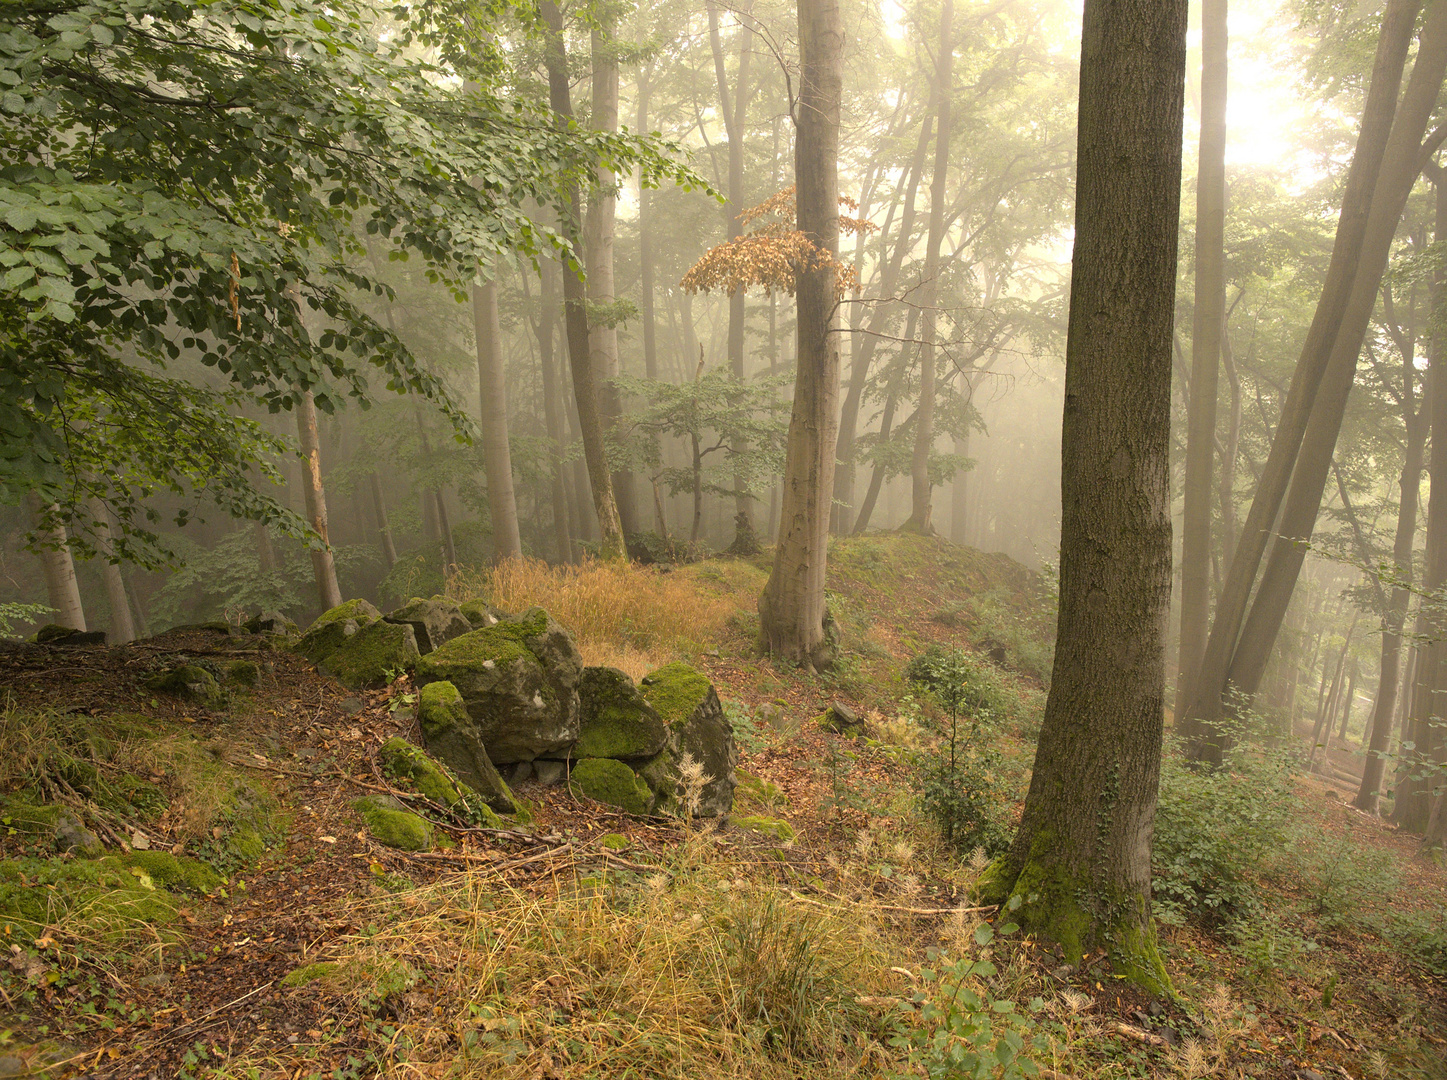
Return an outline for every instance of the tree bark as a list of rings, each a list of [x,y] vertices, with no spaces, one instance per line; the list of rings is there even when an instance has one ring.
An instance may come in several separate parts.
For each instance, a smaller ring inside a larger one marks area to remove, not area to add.
[[[1389,0],[1382,23],[1358,141],[1346,179],[1341,210],[1327,275],[1248,514],[1226,575],[1191,702],[1181,719],[1194,758],[1219,761],[1224,746],[1218,731],[1233,658],[1261,562],[1276,525],[1319,386],[1341,326],[1341,316],[1355,276],[1377,180],[1392,126],[1405,62],[1421,0]]]
[[[558,563],[568,563],[576,560],[569,520],[569,504],[565,480],[563,420],[564,404],[558,382],[554,345],[554,331],[558,321],[556,267],[551,261],[545,260],[541,263],[539,317],[534,329],[539,348],[545,428],[547,434],[551,472],[549,485],[553,512],[553,531]]]
[[[497,562],[522,555],[519,525],[510,454],[506,392],[498,302],[497,285],[494,281],[472,289],[477,356],[484,458],[489,507],[493,530],[494,556]]]
[[[369,484],[378,524],[379,543],[386,568],[389,572],[397,563],[397,553],[393,539],[380,479],[376,471],[371,471],[369,479]]]
[[[306,390],[303,394],[297,410],[297,421],[300,447],[303,457],[303,488],[308,521],[321,543],[321,547],[313,547],[310,553],[320,602],[323,612],[342,604],[329,537],[328,521],[324,487],[322,481],[316,411],[312,391]]]
[[[645,376],[650,380],[658,378],[655,305],[655,258],[652,233],[651,190],[643,185],[640,177],[639,197],[640,317],[642,324]],[[651,61],[641,67],[637,89],[637,133],[648,134],[648,115],[651,98],[653,65]]]
[[[1228,670],[1228,682],[1247,698],[1255,694],[1298,576],[1317,518],[1363,342],[1377,299],[1393,240],[1408,197],[1424,163],[1422,143],[1447,71],[1447,2],[1436,0],[1427,10],[1411,76],[1391,132],[1373,197],[1353,283],[1341,313],[1338,328],[1302,441],[1267,564]]]
[[[608,467],[599,392],[591,361],[585,286],[576,273],[565,270],[562,278],[567,347],[584,456],[599,533],[599,553],[604,559],[627,558],[621,520]],[[540,0],[539,11],[545,26],[545,65],[548,73],[550,103],[560,129],[566,131],[574,122],[562,17],[555,0]],[[581,194],[575,181],[568,184],[567,201],[562,230],[576,250],[581,246]]]
[[[48,604],[53,610],[54,624],[85,632],[87,627],[72,556],[64,526],[58,522],[50,524],[38,494],[32,491],[27,496],[37,542],[36,554],[42,563],[47,589]]]
[[[940,247],[943,240],[951,126],[953,42],[952,38],[953,0],[944,0],[941,13],[939,55],[933,96],[937,118],[936,146],[930,194],[931,201],[921,299],[923,310],[920,347],[920,392],[911,469],[912,511],[903,528],[908,531],[932,535],[932,486],[929,474],[929,462],[934,442],[934,430],[937,306],[939,301]]]
[[[1171,991],[1156,945],[1150,910],[1150,841],[1157,796],[1164,718],[1164,661],[1172,580],[1169,478],[1171,380],[1187,21],[1186,0],[1141,5],[1121,0],[1086,0],[1082,31],[1075,238],[1067,344],[1063,430],[1060,601],[1054,669],[1023,819],[1011,849],[985,877],[986,902],[1019,897],[1011,916],[1028,931],[1057,942],[1072,965],[1097,948],[1110,952],[1114,973],[1162,995]]]
[[[1227,84],[1227,0],[1202,0],[1201,118],[1197,185],[1194,302],[1192,356],[1187,431],[1182,532],[1180,626],[1176,712],[1191,700],[1207,638],[1210,600],[1211,502],[1221,344],[1224,327],[1224,233],[1226,190],[1225,159]]]
[[[793,661],[810,670],[830,665],[833,648],[826,631],[825,574],[837,435],[840,364],[836,275],[834,265],[825,265],[800,274],[796,295],[797,371],[786,453],[780,532],[772,571],[759,600],[763,652]],[[797,133],[795,157],[797,228],[820,250],[838,260],[838,147],[842,84],[843,28],[839,0],[798,0],[800,83],[794,117]]]
[[[123,644],[136,640],[137,636],[131,613],[127,592],[121,573],[119,563],[115,560],[110,511],[101,500],[97,498],[91,500],[91,510],[95,523],[97,553],[101,560],[100,568],[106,592],[111,615],[108,640],[112,644]]]

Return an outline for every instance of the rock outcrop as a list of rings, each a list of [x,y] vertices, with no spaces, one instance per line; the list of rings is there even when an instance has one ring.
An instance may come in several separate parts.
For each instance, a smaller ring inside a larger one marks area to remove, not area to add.
[[[457,604],[442,597],[428,599],[414,598],[405,605],[387,614],[383,619],[389,623],[411,626],[414,632],[417,649],[424,656],[448,641],[471,631],[474,627]]]
[[[418,714],[424,743],[428,752],[450,768],[460,781],[473,789],[491,809],[498,813],[511,814],[517,811],[516,799],[492,763],[475,724],[468,712],[462,696],[452,683],[444,681],[426,684],[419,693]]]
[[[388,684],[395,675],[413,669],[420,654],[412,625],[384,621],[379,611],[367,601],[358,599],[347,602],[321,615],[301,636],[295,646],[296,650],[350,689],[380,688]]]
[[[732,808],[736,777],[737,754],[731,726],[710,680],[689,665],[677,661],[645,676],[640,685],[642,695],[670,728],[669,746],[639,770],[654,792],[660,806],[667,804],[676,793],[682,774],[679,767],[686,759],[702,767],[702,784],[693,807],[684,807],[697,817],[726,816]]]

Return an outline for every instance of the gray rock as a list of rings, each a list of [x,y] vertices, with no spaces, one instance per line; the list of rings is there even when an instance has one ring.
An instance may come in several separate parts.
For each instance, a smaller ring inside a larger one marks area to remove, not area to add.
[[[143,686],[152,692],[168,694],[205,708],[224,708],[228,701],[228,697],[211,672],[197,665],[185,664],[156,674],[144,680]]]
[[[289,636],[299,633],[299,628],[295,622],[281,612],[273,610],[265,610],[243,623],[243,629],[253,634],[260,634],[265,633]]]
[[[555,786],[563,782],[566,769],[563,761],[540,759],[532,763],[533,774],[537,783],[544,786]]]
[[[516,785],[532,780],[535,774],[534,762],[518,762],[505,766],[502,771],[506,774],[507,781],[511,785]]]
[[[83,823],[68,811],[62,810],[57,817],[54,839],[56,849],[61,852],[70,852],[83,857],[95,857],[103,853],[104,846],[96,834],[84,827]]]
[[[419,688],[433,682],[450,681],[461,695],[491,761],[497,765],[554,755],[569,749],[578,737],[580,708],[578,689],[582,671],[581,657],[566,632],[539,607],[452,639],[419,660],[414,677]]]
[[[304,632],[294,646],[295,651],[306,657],[314,663],[323,663],[330,654],[365,627],[381,619],[381,614],[377,608],[364,599],[355,599],[344,603],[322,614]]]
[[[347,636],[317,664],[318,670],[334,677],[346,687],[353,690],[383,688],[398,675],[412,670],[419,657],[414,631],[410,625],[388,623],[379,619],[366,624]]]
[[[458,690],[448,681],[425,684],[418,694],[418,716],[426,750],[453,771],[459,780],[475,791],[494,812],[511,814],[517,811],[515,798],[491,761],[472,718]]]
[[[471,626],[475,629],[493,626],[503,619],[507,618],[506,614],[480,599],[475,599],[461,604],[459,609],[462,615],[467,618]]]
[[[57,646],[75,646],[104,645],[106,641],[106,633],[102,631],[84,631],[49,623],[36,632],[36,643]]]
[[[839,701],[834,701],[825,716],[824,725],[826,729],[852,738],[864,734],[866,729],[865,721],[849,706]]]
[[[653,757],[668,744],[668,727],[625,672],[614,668],[584,667],[579,687],[580,705],[580,732],[572,753],[575,758],[610,758],[624,760]]]
[[[384,617],[389,623],[406,624],[413,628],[419,653],[424,655],[430,653],[447,641],[471,631],[474,627],[457,604],[440,597],[429,599],[414,598],[405,605],[391,612]]]
[[[640,692],[670,728],[670,743],[657,757],[633,766],[655,793],[655,808],[666,808],[677,791],[678,767],[685,755],[702,766],[705,782],[695,814],[701,817],[725,816],[731,811],[737,779],[736,771],[737,754],[732,729],[713,686],[705,676],[684,663],[672,663],[644,677]]]

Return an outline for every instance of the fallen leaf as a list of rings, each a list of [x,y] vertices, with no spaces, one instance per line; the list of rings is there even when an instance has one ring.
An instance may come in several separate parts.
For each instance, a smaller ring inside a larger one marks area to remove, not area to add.
[[[326,835],[317,837],[319,841],[330,844],[334,844],[337,842],[335,837],[331,836],[324,836]]]

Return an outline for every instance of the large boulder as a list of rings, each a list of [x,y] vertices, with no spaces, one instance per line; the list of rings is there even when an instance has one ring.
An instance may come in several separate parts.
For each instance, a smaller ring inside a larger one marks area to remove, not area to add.
[[[569,749],[579,736],[579,685],[582,669],[581,656],[566,632],[542,608],[532,608],[521,616],[506,618],[448,641],[419,660],[414,677],[419,688],[435,682],[450,681],[459,693],[493,764],[529,761],[541,756],[556,756]]]
[[[418,695],[418,715],[424,743],[428,752],[451,769],[460,781],[471,787],[494,812],[512,814],[518,810],[514,796],[492,763],[460,693],[452,683],[443,681],[424,685]]]
[[[669,729],[627,674],[615,668],[587,667],[583,671],[579,687],[580,705],[580,732],[571,755],[578,758],[640,759],[653,757],[665,748],[669,740]]]
[[[296,651],[314,663],[324,662],[328,656],[365,627],[380,620],[382,615],[375,606],[363,599],[353,599],[333,608],[319,616],[301,636],[294,647]]]
[[[640,693],[669,727],[669,745],[651,760],[640,765],[638,771],[655,794],[656,804],[661,807],[671,803],[681,775],[679,767],[685,756],[702,767],[704,781],[693,814],[702,817],[726,816],[732,808],[736,777],[737,754],[731,726],[709,679],[685,663],[674,662],[644,677]]]
[[[474,627],[457,604],[442,597],[428,599],[414,598],[405,605],[387,614],[384,618],[389,623],[410,625],[413,629],[419,653],[424,655],[431,652],[447,641],[471,631]]]
[[[334,677],[350,690],[375,689],[387,686],[398,674],[409,671],[414,667],[420,655],[413,629],[410,625],[389,623],[379,619],[364,626],[348,637],[317,664],[318,670]]]
[[[654,799],[649,786],[624,762],[607,758],[586,758],[577,762],[571,770],[570,785],[576,792],[600,802],[618,807],[628,813],[647,814],[652,807]]]
[[[291,636],[300,633],[297,624],[286,615],[276,610],[264,610],[242,624],[242,628],[252,634],[274,634],[284,636]]]
[[[495,625],[501,620],[507,617],[506,614],[493,607],[485,601],[480,599],[474,599],[460,605],[460,611],[474,629],[487,627]]]

